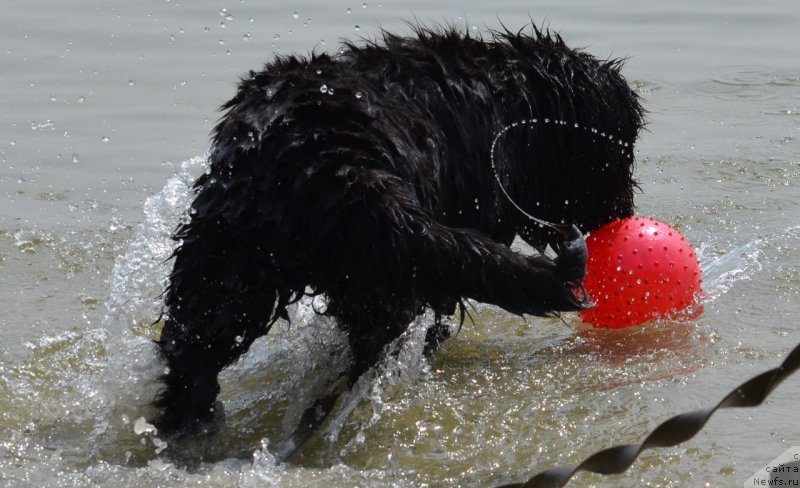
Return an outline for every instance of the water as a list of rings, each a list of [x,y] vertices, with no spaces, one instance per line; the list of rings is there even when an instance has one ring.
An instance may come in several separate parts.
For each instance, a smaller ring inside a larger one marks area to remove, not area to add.
[[[799,338],[800,238],[800,66],[797,61],[800,12],[792,0],[769,2],[514,2],[295,2],[272,7],[249,2],[57,2],[44,0],[4,4],[0,29],[0,331],[0,486],[483,486],[524,479],[541,469],[579,461],[595,450],[617,443],[638,442],[653,426],[679,412],[709,405],[747,377],[776,365]],[[315,381],[348,359],[343,339],[331,323],[314,317],[311,302],[296,307],[292,327],[281,324],[221,378],[227,419],[214,442],[187,446],[186,458],[203,461],[188,471],[157,455],[164,445],[144,421],[160,370],[150,338],[157,336],[158,296],[168,270],[169,234],[187,207],[187,184],[201,172],[216,107],[232,95],[236,77],[281,53],[337,50],[338,38],[375,37],[379,27],[408,32],[404,19],[453,23],[473,32],[501,25],[519,28],[531,17],[559,31],[571,46],[584,46],[597,56],[629,56],[623,71],[644,99],[650,125],[636,148],[639,212],[674,224],[698,247],[708,295],[704,314],[689,324],[659,324],[644,330],[586,331],[570,316],[566,321],[518,318],[480,305],[462,330],[430,363],[420,355],[423,320],[403,337],[403,353],[357,386],[309,452],[293,466],[276,465],[264,446],[290,425],[293,399],[309,395]],[[796,418],[797,380],[791,378],[759,409],[719,412],[698,437],[676,448],[647,451],[625,476],[580,475],[571,486],[736,486],[800,439]],[[332,364],[321,351],[334,351]]]

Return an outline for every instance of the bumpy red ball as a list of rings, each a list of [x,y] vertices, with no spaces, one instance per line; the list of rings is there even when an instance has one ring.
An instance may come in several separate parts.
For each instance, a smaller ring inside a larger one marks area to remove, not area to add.
[[[698,300],[701,290],[701,274],[697,257],[691,245],[679,232],[668,225],[650,218],[631,217],[611,222],[592,232],[586,240],[589,256],[584,286],[595,306],[579,313],[582,320],[600,328],[619,328],[637,325],[659,318],[685,316],[696,317],[703,309]]]

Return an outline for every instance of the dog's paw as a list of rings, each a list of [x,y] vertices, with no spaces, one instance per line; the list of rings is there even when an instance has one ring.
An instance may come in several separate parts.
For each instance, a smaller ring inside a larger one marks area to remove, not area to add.
[[[573,225],[564,231],[564,239],[558,244],[556,249],[557,255],[555,259],[556,271],[563,281],[575,287],[580,287],[585,277],[587,270],[588,251],[583,234],[580,231],[576,226]]]
[[[214,406],[201,414],[187,410],[181,411],[171,410],[152,420],[152,424],[156,427],[159,436],[172,441],[181,441],[187,438],[201,437],[201,438],[216,434],[224,424],[226,417],[223,404],[217,401]]]

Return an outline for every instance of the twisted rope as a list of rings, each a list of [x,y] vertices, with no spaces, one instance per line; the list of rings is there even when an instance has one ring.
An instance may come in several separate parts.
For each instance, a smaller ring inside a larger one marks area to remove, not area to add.
[[[789,354],[780,366],[760,374],[737,387],[713,407],[677,415],[662,423],[649,434],[642,443],[616,446],[599,451],[592,455],[576,466],[559,467],[540,472],[524,483],[507,484],[498,488],[561,488],[579,471],[588,471],[600,474],[618,474],[627,470],[644,450],[660,447],[673,447],[693,437],[702,429],[709,419],[718,409],[740,407],[754,407],[760,405],[778,385],[800,368],[800,343]]]

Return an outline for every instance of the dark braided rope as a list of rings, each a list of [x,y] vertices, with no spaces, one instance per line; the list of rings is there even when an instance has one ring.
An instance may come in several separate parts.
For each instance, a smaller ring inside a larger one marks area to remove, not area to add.
[[[715,406],[678,415],[662,423],[649,434],[642,443],[616,446],[599,451],[592,455],[576,466],[557,467],[540,472],[524,483],[507,484],[499,488],[561,488],[579,471],[588,471],[600,474],[620,474],[631,466],[642,451],[653,448],[675,446],[691,438],[701,430],[715,411],[722,408],[753,407],[760,405],[776,387],[800,367],[800,343],[789,354],[780,366],[755,376],[732,391]]]

